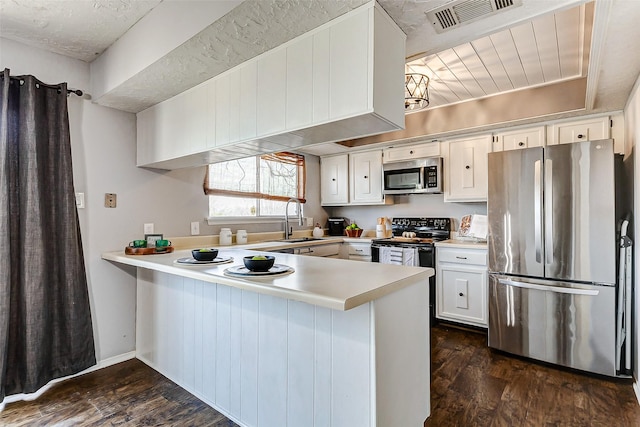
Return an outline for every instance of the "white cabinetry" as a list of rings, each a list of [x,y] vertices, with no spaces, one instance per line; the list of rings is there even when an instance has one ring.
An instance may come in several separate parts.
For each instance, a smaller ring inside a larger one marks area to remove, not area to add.
[[[521,129],[510,131],[500,132],[494,135],[492,151],[498,151],[520,149],[532,147],[543,146],[545,142],[545,126],[538,126],[533,128]]]
[[[294,248],[294,254],[310,256],[324,257],[333,258],[340,258],[340,243],[334,243],[332,244],[321,245],[317,245],[306,247],[298,247]]]
[[[389,204],[394,200],[390,197],[385,197],[382,193],[382,150],[373,150],[340,155],[321,157],[321,175],[320,179],[321,187],[321,205],[326,206],[361,205]]]
[[[343,259],[344,258],[351,260],[358,261],[371,262],[371,243],[367,241],[368,242],[358,242],[346,241],[343,243],[344,253]]]
[[[610,138],[610,120],[609,116],[604,116],[593,118],[552,124],[548,129],[548,145],[604,139]]]
[[[487,200],[488,177],[487,156],[491,149],[492,136],[488,135],[477,137],[450,141],[443,143],[444,151],[444,171],[446,175],[444,202],[474,202]]]
[[[385,163],[410,160],[428,157],[433,157],[440,156],[440,142],[431,142],[415,145],[407,145],[387,148],[383,150],[383,162]]]
[[[348,154],[325,157],[321,158],[320,176],[321,194],[321,205],[346,205],[349,201],[349,176],[348,171],[349,161]]]
[[[437,318],[476,326],[487,327],[488,323],[487,257],[487,249],[437,247],[436,285],[437,311]]]
[[[169,100],[138,113],[137,118],[137,165],[143,165],[155,161],[168,159],[194,153],[206,149],[206,141],[207,123],[206,108],[207,104],[206,91],[201,85],[180,94]]]
[[[402,81],[404,72],[405,35],[378,4],[371,2],[209,80],[193,89],[194,93],[186,97],[181,94],[138,113],[138,165],[167,169],[195,166],[270,152],[297,148],[309,144],[350,139],[404,128],[404,117]],[[179,142],[192,128],[191,113],[198,122],[198,132],[203,125],[206,135],[184,149]]]
[[[375,204],[384,202],[384,198],[382,192],[382,181],[383,177],[382,166],[382,151],[380,150],[361,152],[349,154],[350,164],[350,202],[353,204]]]

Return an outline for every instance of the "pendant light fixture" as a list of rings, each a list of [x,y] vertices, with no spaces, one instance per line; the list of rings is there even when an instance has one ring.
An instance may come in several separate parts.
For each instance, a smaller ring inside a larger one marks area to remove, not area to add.
[[[429,96],[428,91],[429,77],[423,74],[415,73],[407,73],[405,76],[405,111],[416,111],[425,108],[429,105]]]

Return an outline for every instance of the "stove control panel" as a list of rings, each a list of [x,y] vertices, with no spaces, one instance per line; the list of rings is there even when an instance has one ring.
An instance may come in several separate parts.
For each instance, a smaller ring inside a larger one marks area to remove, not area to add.
[[[415,229],[432,230],[437,230],[450,231],[451,227],[451,222],[450,218],[393,218],[392,223],[392,228],[404,229],[404,231],[414,231]]]

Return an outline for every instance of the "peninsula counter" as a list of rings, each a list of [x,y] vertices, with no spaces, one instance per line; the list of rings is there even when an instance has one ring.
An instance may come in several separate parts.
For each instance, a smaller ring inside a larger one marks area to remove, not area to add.
[[[225,268],[242,264],[242,256],[257,254],[255,250],[221,247],[219,256],[234,258],[230,264],[185,266],[174,263],[176,259],[190,256],[190,251],[183,250],[161,255],[125,255],[123,251],[102,254],[105,260],[137,267],[136,357],[172,380],[242,426],[421,426],[430,413],[430,353],[428,279],[434,272],[430,269],[276,253],[276,263],[291,266],[295,271],[289,275],[257,278],[234,278],[224,274]]]

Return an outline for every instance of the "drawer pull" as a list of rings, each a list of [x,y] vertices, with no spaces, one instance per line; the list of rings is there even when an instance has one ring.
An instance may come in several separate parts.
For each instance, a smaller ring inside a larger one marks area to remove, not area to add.
[[[467,165],[466,164],[465,169],[470,169],[470,167],[471,166]]]
[[[468,258],[466,257],[456,256],[457,260],[458,259],[466,260]]]
[[[414,154],[414,151],[412,150],[410,150],[409,154]]]
[[[577,137],[579,139],[581,139],[585,137],[583,134],[578,134]]]
[[[464,296],[464,295],[461,291],[458,295],[461,297]]]
[[[520,146],[524,146],[525,145],[524,142],[522,142],[522,141],[517,144]]]

